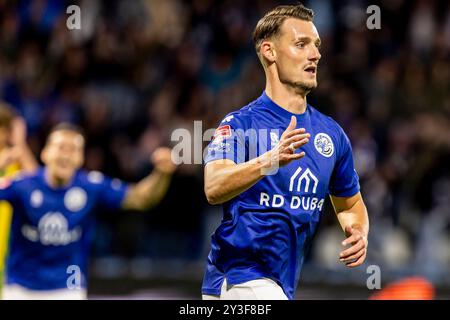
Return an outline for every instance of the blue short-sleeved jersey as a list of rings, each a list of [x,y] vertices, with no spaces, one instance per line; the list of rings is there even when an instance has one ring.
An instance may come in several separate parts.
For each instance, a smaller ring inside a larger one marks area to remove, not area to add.
[[[317,226],[327,194],[342,197],[352,196],[359,192],[359,179],[354,167],[350,141],[338,124],[309,105],[303,114],[295,115],[275,104],[264,92],[259,98],[243,108],[226,116],[217,129],[214,138],[208,148],[205,163],[221,159],[229,159],[237,163],[246,162],[266,152],[276,145],[280,136],[288,126],[292,115],[297,117],[297,128],[304,128],[311,134],[310,141],[296,152],[305,151],[306,155],[302,159],[294,161],[281,168],[273,175],[267,175],[246,191],[223,204],[223,220],[212,236],[211,249],[208,259],[202,290],[204,294],[218,295],[225,276],[229,284],[236,284],[264,277],[273,279],[281,286],[289,299],[293,299],[306,251]]]
[[[94,223],[93,212],[97,206],[101,206],[112,209],[119,208],[126,194],[127,185],[116,179],[110,179],[99,172],[92,172],[78,171],[67,187],[56,189],[50,187],[45,178],[45,169],[40,169],[35,175],[20,177],[0,189],[0,199],[9,201],[14,209],[13,219],[11,229],[9,253],[6,271],[8,284],[18,284],[27,288],[37,290],[49,290],[66,288],[70,276],[74,270],[81,270],[81,286],[86,288],[87,260]]]

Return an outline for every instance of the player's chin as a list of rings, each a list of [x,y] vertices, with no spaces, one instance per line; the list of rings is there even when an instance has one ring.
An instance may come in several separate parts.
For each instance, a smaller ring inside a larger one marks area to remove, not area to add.
[[[75,172],[76,171],[72,168],[61,168],[58,170],[56,170],[56,175],[57,175],[59,179],[64,180],[70,180],[74,174]]]
[[[309,92],[317,87],[317,80],[315,79],[311,79],[305,80],[305,79],[301,81],[296,83],[296,87],[300,89],[302,91]]]
[[[316,88],[317,86],[317,81],[315,78],[312,80],[305,81],[304,86],[310,90],[312,90]]]

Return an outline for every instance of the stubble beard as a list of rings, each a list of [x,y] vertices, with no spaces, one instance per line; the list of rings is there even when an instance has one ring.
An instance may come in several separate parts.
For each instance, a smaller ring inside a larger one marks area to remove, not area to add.
[[[295,92],[300,95],[306,95],[311,91],[317,87],[317,82],[313,82],[297,81],[298,82],[285,81],[284,83],[288,86],[294,89]]]

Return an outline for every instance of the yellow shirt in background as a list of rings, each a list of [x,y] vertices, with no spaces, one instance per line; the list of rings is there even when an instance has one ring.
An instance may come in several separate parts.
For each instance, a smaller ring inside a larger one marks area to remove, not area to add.
[[[9,244],[9,236],[12,218],[13,210],[11,206],[8,202],[4,201],[0,201],[0,273],[4,272],[6,257],[7,253]],[[0,177],[14,177],[20,170],[19,164],[11,164],[4,170],[0,170]],[[1,275],[0,276],[0,280],[2,280]],[[0,286],[1,287],[2,282]]]

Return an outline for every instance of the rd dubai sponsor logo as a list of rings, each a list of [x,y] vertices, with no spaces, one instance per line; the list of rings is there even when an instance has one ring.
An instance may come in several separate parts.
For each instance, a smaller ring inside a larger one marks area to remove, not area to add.
[[[275,208],[279,208],[288,205],[290,209],[302,209],[305,211],[312,211],[317,209],[321,211],[324,203],[324,199],[320,199],[309,194],[316,194],[319,181],[317,177],[308,168],[303,170],[300,166],[291,177],[289,184],[289,191],[295,193],[302,193],[305,195],[293,195],[288,197],[278,194],[271,195],[261,191],[260,198],[260,205],[263,206]]]

